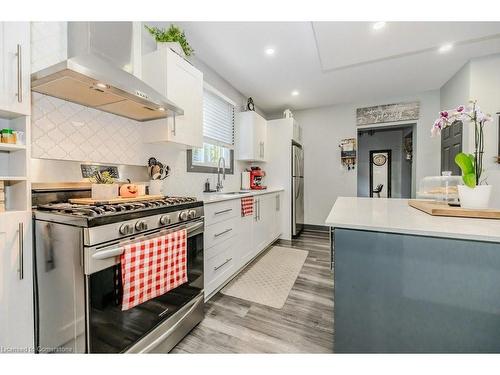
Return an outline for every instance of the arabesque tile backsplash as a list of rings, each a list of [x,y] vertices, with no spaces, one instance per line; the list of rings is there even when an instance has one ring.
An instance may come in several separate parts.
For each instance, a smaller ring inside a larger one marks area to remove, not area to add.
[[[32,156],[36,158],[58,159],[120,164],[144,165],[146,161],[145,149],[140,132],[141,123],[111,114],[41,94],[33,93],[32,102]]]

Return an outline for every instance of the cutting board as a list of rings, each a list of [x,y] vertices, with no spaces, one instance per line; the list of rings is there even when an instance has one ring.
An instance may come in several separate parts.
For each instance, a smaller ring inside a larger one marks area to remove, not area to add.
[[[135,202],[155,200],[159,200],[165,197],[162,195],[143,195],[145,196],[140,196],[132,198],[127,198],[121,197],[108,200],[95,200],[91,198],[79,198],[69,199],[69,202],[73,204],[90,205],[111,204],[115,204],[131,202]]]
[[[409,200],[408,203],[410,206],[434,216],[463,217],[471,218],[494,219],[500,219],[500,210],[496,209],[467,209],[459,207],[452,207],[445,203],[436,201],[416,200]]]

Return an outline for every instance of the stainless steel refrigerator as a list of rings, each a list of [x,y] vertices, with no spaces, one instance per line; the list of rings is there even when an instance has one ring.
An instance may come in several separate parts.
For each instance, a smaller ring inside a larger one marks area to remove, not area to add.
[[[294,142],[292,145],[292,236],[298,236],[303,229],[304,223],[304,155],[302,146]]]

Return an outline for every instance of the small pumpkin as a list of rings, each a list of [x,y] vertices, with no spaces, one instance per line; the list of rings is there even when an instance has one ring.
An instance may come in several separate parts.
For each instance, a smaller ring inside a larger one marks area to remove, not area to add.
[[[120,195],[121,197],[130,198],[137,197],[138,195],[138,186],[134,184],[122,184],[120,188]]]

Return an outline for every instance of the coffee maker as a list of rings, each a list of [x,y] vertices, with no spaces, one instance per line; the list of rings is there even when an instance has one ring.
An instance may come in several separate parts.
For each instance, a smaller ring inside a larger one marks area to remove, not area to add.
[[[253,190],[263,190],[267,188],[263,183],[264,178],[266,174],[260,167],[251,167],[250,174],[250,188]]]

